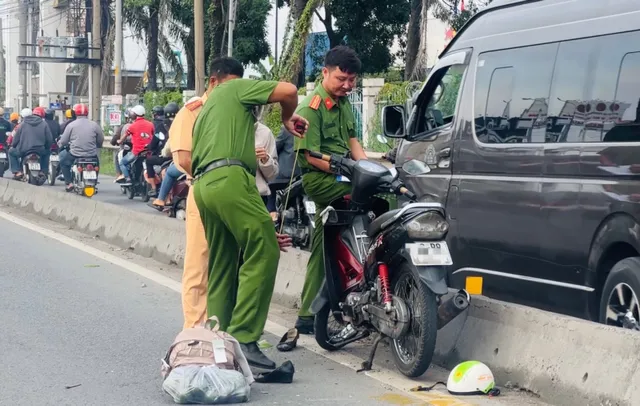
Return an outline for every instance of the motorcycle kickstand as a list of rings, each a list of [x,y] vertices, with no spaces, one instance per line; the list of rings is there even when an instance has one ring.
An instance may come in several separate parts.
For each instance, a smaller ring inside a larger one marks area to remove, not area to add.
[[[383,335],[379,333],[377,337],[375,338],[372,349],[371,350],[368,359],[361,364],[362,368],[356,371],[357,373],[365,371],[369,371],[372,369],[372,365],[373,361],[377,348],[379,344],[383,339],[384,337]]]

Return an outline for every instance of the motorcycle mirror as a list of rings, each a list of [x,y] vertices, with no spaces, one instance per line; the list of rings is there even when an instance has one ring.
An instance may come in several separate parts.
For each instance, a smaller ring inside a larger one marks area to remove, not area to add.
[[[384,135],[380,134],[379,133],[376,137],[379,142],[384,144],[388,144],[388,140]]]
[[[406,162],[402,167],[407,174],[415,176],[425,174],[431,171],[430,167],[424,162],[413,159]]]

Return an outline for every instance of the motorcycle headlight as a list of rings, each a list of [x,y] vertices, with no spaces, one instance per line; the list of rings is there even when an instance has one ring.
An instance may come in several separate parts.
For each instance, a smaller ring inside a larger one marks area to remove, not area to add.
[[[406,223],[405,226],[409,238],[415,240],[443,240],[449,228],[448,222],[444,219],[440,213],[432,211],[417,216]]]

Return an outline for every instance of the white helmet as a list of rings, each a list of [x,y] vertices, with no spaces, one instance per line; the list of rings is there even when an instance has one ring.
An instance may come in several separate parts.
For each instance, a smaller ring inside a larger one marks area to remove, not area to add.
[[[25,118],[32,115],[33,113],[31,109],[29,108],[25,108],[20,111],[20,115],[24,118]]]
[[[464,395],[487,394],[495,395],[499,394],[499,389],[495,388],[495,382],[494,377],[490,369],[484,363],[477,361],[466,361],[456,366],[451,372],[448,378],[447,385],[447,389],[451,394],[458,395]]]
[[[144,116],[146,112],[144,107],[141,105],[137,105],[131,108],[131,112],[137,116],[141,116],[140,117]]]

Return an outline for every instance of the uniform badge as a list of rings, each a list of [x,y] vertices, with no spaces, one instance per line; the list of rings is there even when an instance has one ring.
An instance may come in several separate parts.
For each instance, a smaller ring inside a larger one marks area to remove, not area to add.
[[[322,99],[319,95],[315,95],[311,100],[309,104],[309,107],[314,110],[318,110],[319,107],[322,100]]]

